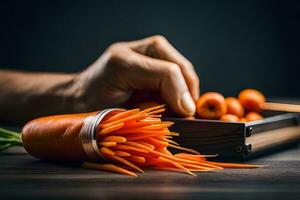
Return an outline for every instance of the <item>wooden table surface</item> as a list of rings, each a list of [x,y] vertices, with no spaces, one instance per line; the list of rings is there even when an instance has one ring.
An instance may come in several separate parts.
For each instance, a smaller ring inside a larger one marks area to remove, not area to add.
[[[270,166],[260,169],[227,169],[223,171],[199,173],[197,177],[179,173],[155,171],[148,171],[137,178],[134,178],[116,174],[90,170],[81,168],[76,164],[70,165],[41,162],[27,154],[21,147],[11,149],[0,153],[0,199],[11,199],[76,199],[167,199],[240,199],[256,199],[260,198],[273,199],[300,199],[300,146],[274,154],[249,161],[251,163],[267,164]]]

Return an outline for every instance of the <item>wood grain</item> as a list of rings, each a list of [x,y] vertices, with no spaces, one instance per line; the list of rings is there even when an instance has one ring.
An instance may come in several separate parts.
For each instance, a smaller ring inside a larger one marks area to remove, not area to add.
[[[1,199],[76,199],[167,199],[248,199],[257,199],[261,198],[272,199],[284,199],[288,197],[291,199],[300,199],[300,156],[300,147],[297,148],[281,152],[270,156],[252,160],[251,163],[268,164],[270,166],[262,169],[247,169],[243,170],[235,169],[228,169],[223,171],[215,172],[198,173],[198,177],[193,177],[188,175],[169,172],[152,171],[148,171],[137,178],[134,178],[121,175],[84,169],[80,168],[78,164],[54,163],[41,162],[26,154],[22,148],[14,148],[8,151],[0,153],[0,193]]]

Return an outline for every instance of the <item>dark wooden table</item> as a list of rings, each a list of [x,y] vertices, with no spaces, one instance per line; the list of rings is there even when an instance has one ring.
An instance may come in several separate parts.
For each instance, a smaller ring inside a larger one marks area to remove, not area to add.
[[[76,164],[70,165],[48,163],[39,161],[27,154],[22,147],[14,148],[4,152],[0,153],[0,199],[62,199],[160,199],[240,199],[258,199],[262,198],[269,199],[300,199],[300,146],[274,154],[249,161],[251,163],[268,164],[268,167],[260,169],[227,169],[223,171],[200,173],[195,177],[184,174],[170,172],[148,171],[137,178],[133,178],[121,175],[79,168]]]

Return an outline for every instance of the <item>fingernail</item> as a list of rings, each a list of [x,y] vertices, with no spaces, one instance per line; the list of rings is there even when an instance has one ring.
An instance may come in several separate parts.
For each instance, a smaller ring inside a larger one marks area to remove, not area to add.
[[[185,92],[184,93],[181,98],[181,105],[185,112],[188,116],[191,116],[195,114],[196,108],[195,104],[189,92],[187,91]]]

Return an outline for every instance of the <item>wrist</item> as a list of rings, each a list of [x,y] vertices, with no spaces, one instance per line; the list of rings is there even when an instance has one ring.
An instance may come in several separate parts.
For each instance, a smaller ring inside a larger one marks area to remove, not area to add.
[[[83,83],[85,82],[82,79],[82,73],[73,73],[75,74],[70,74],[71,78],[69,87],[65,88],[65,89],[64,93],[66,101],[65,106],[69,108],[71,113],[85,112],[86,110],[86,96],[85,92],[86,90]]]

